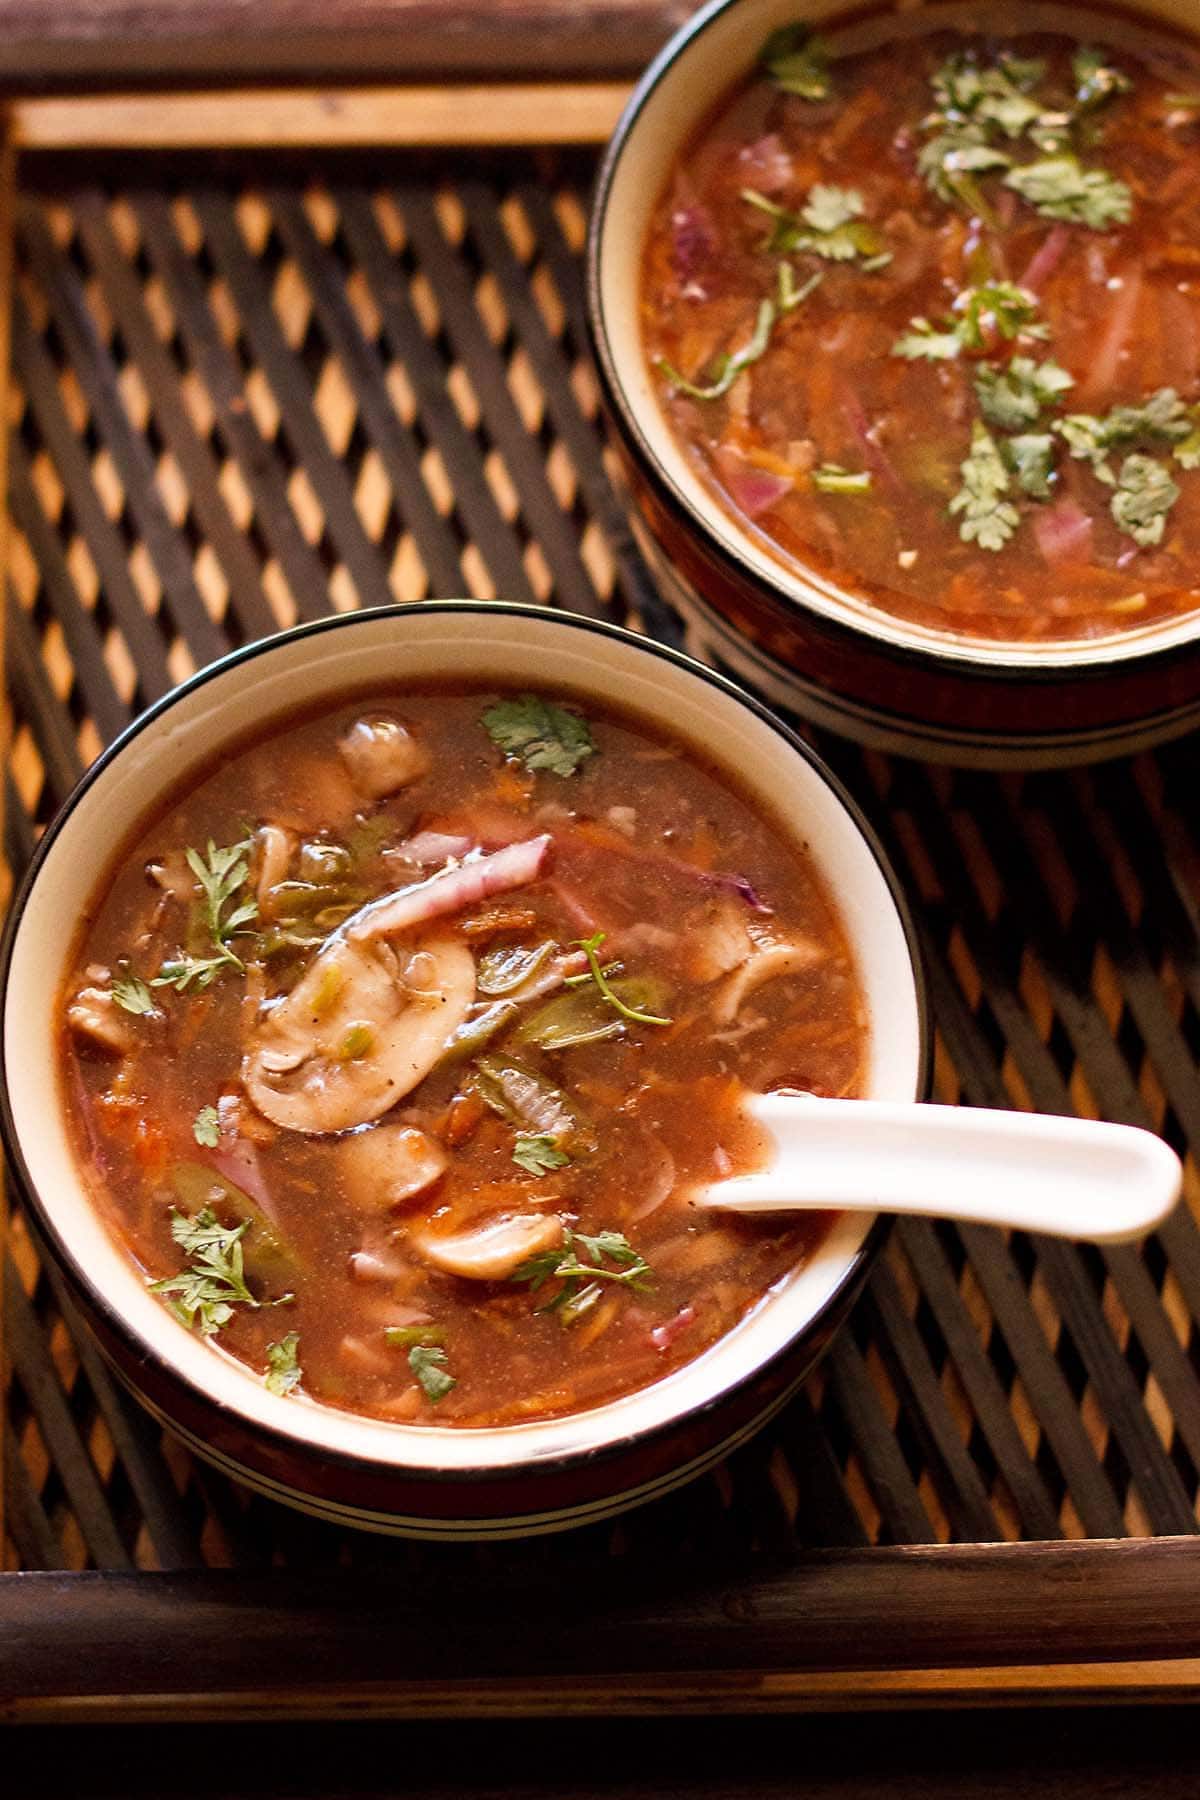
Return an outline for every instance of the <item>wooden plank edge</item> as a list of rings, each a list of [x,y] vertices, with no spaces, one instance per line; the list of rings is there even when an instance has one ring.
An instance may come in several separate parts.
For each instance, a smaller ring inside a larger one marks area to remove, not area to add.
[[[853,1671],[767,1677],[733,1683],[719,1674],[697,1681],[621,1677],[567,1686],[548,1680],[534,1687],[518,1683],[388,1685],[330,1686],[297,1694],[272,1689],[187,1694],[178,1692],[44,1696],[0,1704],[0,1724],[33,1725],[84,1723],[254,1723],[359,1719],[608,1718],[858,1712],[1162,1704],[1194,1705],[1200,1696],[1200,1658],[1177,1664],[1146,1662],[1100,1665],[1030,1665],[963,1670]]]
[[[575,83],[507,82],[483,84],[302,88],[244,87],[222,92],[189,91],[172,95],[125,93],[20,100],[12,108],[13,134],[21,151],[241,149],[492,146],[544,144],[574,145],[603,143],[610,135],[631,89],[626,81],[589,81]]]
[[[544,1715],[714,1707],[731,1711],[842,1705],[1026,1703],[1035,1696],[1195,1698],[1200,1691],[1200,1539],[1171,1539],[834,1550],[690,1569],[582,1556],[569,1596],[553,1573],[497,1566],[482,1583],[477,1569],[450,1553],[426,1570],[201,1570],[151,1574],[18,1574],[0,1578],[0,1719],[184,1715],[216,1707],[222,1716],[340,1716],[351,1712]]]

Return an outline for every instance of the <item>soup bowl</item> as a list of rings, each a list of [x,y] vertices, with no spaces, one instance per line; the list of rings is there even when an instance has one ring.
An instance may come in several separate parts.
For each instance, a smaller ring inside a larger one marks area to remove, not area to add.
[[[770,32],[800,21],[850,50],[870,47],[895,32],[900,55],[906,38],[938,24],[1016,28],[1019,21],[1133,47],[1146,27],[1200,44],[1200,17],[1193,0],[1135,0],[1122,7],[1023,0],[1019,13],[995,0],[890,0],[850,9],[844,0],[711,0],[668,43],[636,89],[616,129],[598,177],[588,245],[587,294],[589,325],[604,404],[615,426],[637,512],[640,537],[664,589],[707,652],[769,698],[845,736],[886,750],[977,766],[1035,767],[1113,757],[1181,733],[1200,721],[1200,568],[1195,569],[1194,609],[1156,624],[1076,641],[1002,642],[907,622],[791,557],[781,558],[762,531],[719,504],[664,415],[643,347],[640,289],[643,246],[668,171],[717,102],[754,68]],[[849,169],[830,179],[854,179]]]
[[[75,1162],[58,1070],[56,1006],[105,856],[232,745],[261,733],[273,720],[366,690],[448,680],[552,687],[616,703],[719,762],[781,827],[803,840],[838,909],[856,960],[869,1014],[868,1094],[910,1102],[925,1096],[930,1052],[925,1003],[914,938],[895,880],[865,822],[809,749],[719,675],[623,630],[538,609],[483,602],[432,602],[332,618],[248,647],[203,671],[146,713],[94,764],[45,834],[11,910],[2,947],[3,1027],[0,1049],[0,1118],[7,1150],[43,1250],[60,1268],[102,1348],[138,1398],[198,1454],[250,1487],[333,1521],[429,1538],[516,1536],[594,1519],[651,1497],[699,1472],[761,1425],[794,1391],[849,1308],[879,1235],[871,1218],[840,1216],[813,1255],[709,1351],[644,1390],[565,1417],[486,1429],[392,1423],[269,1392],[253,1371],[176,1322],[98,1215]]]

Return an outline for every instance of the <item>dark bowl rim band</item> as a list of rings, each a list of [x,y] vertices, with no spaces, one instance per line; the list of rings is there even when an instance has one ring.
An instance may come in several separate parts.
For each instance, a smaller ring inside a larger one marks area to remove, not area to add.
[[[929,1097],[933,1049],[928,982],[916,926],[900,881],[876,833],[856,801],[816,752],[762,703],[727,678],[677,650],[612,623],[527,603],[456,599],[400,603],[327,616],[251,642],[206,665],[139,714],[82,775],[45,830],[14,895],[0,939],[0,1132],[24,1201],[36,1223],[40,1239],[136,1367],[149,1362],[200,1407],[292,1456],[316,1457],[327,1464],[417,1481],[469,1484],[551,1476],[629,1452],[704,1418],[798,1351],[836,1311],[848,1288],[864,1277],[890,1225],[881,1215],[859,1246],[841,1278],[816,1311],[781,1349],[714,1395],[659,1422],[591,1448],[568,1452],[536,1463],[482,1464],[456,1470],[417,1468],[324,1445],[252,1419],[227,1401],[216,1399],[145,1342],[80,1263],[44,1207],[25,1159],[10,1102],[6,1029],[9,975],[26,909],[64,827],[109,768],[135,746],[144,733],[177,704],[226,674],[294,643],[377,621],[418,615],[519,617],[605,637],[667,662],[725,694],[781,737],[829,788],[865,844],[889,891],[903,934],[912,977],[918,1028],[916,1102]]]

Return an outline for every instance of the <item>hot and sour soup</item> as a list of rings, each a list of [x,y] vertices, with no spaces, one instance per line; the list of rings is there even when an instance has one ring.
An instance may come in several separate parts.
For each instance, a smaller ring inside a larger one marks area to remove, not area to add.
[[[920,625],[996,641],[1078,640],[1122,632],[1192,611],[1200,601],[1200,243],[1200,56],[1187,41],[1088,16],[1086,38],[1046,27],[1036,4],[998,8],[994,35],[978,30],[979,8],[955,30],[953,7],[929,7],[909,18],[875,14],[813,37],[802,24],[773,34],[750,77],[720,99],[668,174],[643,247],[642,335],[671,430],[714,497],[783,562],[879,609]]]
[[[164,1304],[280,1392],[398,1421],[486,1426],[554,1416],[640,1388],[705,1350],[813,1252],[826,1224],[745,1223],[689,1204],[695,1186],[754,1165],[762,1150],[740,1113],[744,1092],[782,1085],[830,1095],[861,1092],[868,1030],[852,960],[837,918],[804,851],[718,771],[632,718],[560,697],[429,690],[357,698],[321,716],[290,721],[232,756],[139,833],[99,890],[62,998],[64,1095],[79,1162],[94,1197]]]

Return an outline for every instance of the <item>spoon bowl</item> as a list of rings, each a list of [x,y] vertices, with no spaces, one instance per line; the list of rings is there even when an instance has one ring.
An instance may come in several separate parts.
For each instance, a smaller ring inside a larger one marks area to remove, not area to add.
[[[1182,1191],[1182,1167],[1176,1154],[1162,1139],[1143,1129],[1095,1120],[1008,1111],[870,1100],[824,1099],[790,1092],[750,1096],[744,1110],[763,1132],[764,1165],[750,1174],[713,1183],[694,1192],[693,1204],[750,1214],[798,1210],[883,1211],[996,1225],[1093,1242],[1127,1242],[1145,1235],[1170,1215]]]

